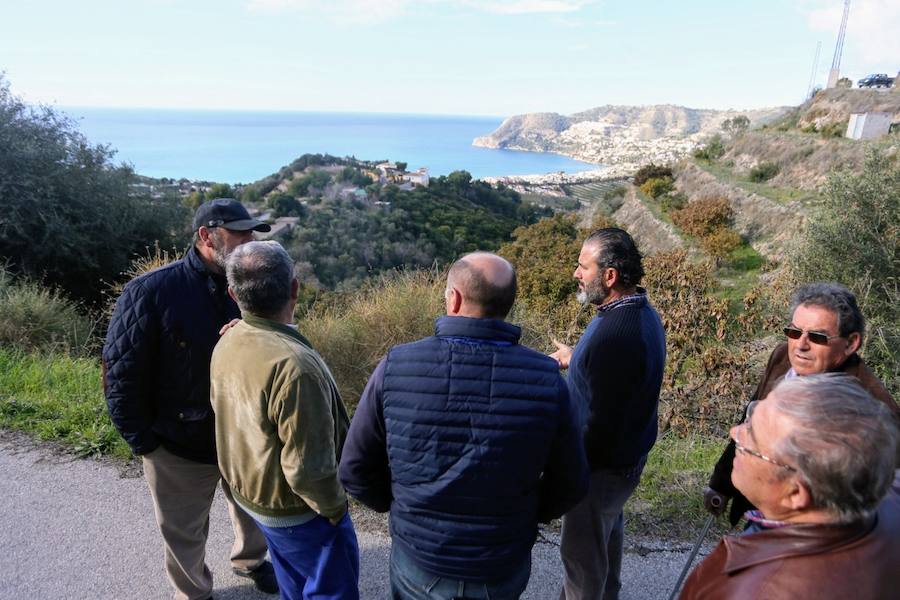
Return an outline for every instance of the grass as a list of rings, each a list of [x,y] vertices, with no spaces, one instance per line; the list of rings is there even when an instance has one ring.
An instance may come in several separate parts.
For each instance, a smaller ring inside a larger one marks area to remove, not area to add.
[[[71,358],[66,354],[32,353],[2,348],[0,356],[0,427],[22,431],[39,440],[59,442],[81,456],[109,456],[125,460],[131,457],[130,450],[114,429],[108,417],[102,391],[100,366],[94,358]],[[639,487],[625,509],[630,531],[667,538],[687,538],[701,526],[705,517],[701,503],[701,490],[724,444],[723,440],[698,437],[684,439],[667,434],[661,438],[651,453]]]
[[[766,183],[754,182],[747,177],[736,175],[727,165],[720,161],[695,160],[695,164],[714,176],[719,180],[749,192],[782,204],[796,201],[805,206],[817,201],[819,197],[816,193],[797,188],[780,187],[771,185]]]
[[[100,367],[96,359],[71,357],[61,353],[32,353],[0,347],[0,427],[23,431],[40,440],[50,440],[60,442],[82,456],[110,455],[124,459],[131,456],[130,450],[111,425],[103,398]]]
[[[650,454],[639,487],[625,506],[625,516],[630,532],[665,538],[687,539],[696,534],[708,516],[702,505],[702,491],[706,484],[712,468],[725,446],[725,440],[697,436],[682,438],[667,434],[660,438]]]

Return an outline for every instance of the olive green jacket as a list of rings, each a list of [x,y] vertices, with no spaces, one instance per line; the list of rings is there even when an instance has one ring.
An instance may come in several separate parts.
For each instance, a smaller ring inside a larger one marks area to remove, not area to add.
[[[238,502],[254,513],[271,517],[291,517],[313,511],[327,518],[340,517],[346,509],[346,495],[337,478],[337,470],[349,420],[332,375],[323,360],[298,331],[286,325],[244,313],[242,321],[224,334],[214,350],[211,365],[211,403],[215,412],[217,453],[220,470]]]

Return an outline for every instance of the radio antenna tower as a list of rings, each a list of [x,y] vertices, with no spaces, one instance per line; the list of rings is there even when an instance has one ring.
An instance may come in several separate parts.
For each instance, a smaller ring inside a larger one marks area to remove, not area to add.
[[[819,41],[817,43],[813,65],[809,81],[807,92],[804,101],[810,99],[815,83],[818,67],[822,43],[823,42]]]
[[[835,87],[839,78],[840,65],[850,6],[850,0],[845,0],[843,15],[839,31],[833,60],[826,87],[830,89]]]

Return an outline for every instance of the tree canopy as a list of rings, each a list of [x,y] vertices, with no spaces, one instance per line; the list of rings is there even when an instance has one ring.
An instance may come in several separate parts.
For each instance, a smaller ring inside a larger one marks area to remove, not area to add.
[[[158,241],[165,247],[182,244],[186,239],[187,212],[178,197],[152,198],[141,189],[130,166],[113,164],[114,151],[105,146],[90,144],[67,117],[50,108],[29,106],[11,93],[6,79],[0,74],[0,260],[5,260],[12,271],[47,280],[63,288],[77,300],[98,301],[106,282],[116,279],[135,255]]]

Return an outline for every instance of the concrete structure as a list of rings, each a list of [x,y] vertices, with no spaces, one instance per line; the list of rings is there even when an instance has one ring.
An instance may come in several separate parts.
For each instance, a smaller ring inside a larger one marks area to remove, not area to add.
[[[414,185],[425,187],[429,186],[429,177],[428,168],[422,167],[414,172],[406,173],[401,177],[405,180]]]
[[[884,112],[869,112],[867,113],[854,113],[850,115],[847,131],[845,137],[858,140],[878,138],[889,133],[891,124],[891,114]]]

